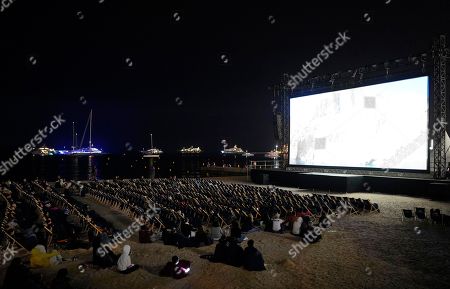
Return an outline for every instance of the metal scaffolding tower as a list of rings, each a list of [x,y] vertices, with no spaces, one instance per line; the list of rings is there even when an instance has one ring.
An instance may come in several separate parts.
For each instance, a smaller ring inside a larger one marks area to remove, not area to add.
[[[446,170],[446,149],[445,144],[447,112],[446,89],[447,84],[446,81],[447,76],[446,69],[446,62],[448,58],[448,50],[446,46],[446,39],[445,35],[442,35],[434,41],[433,50],[433,62],[434,66],[433,75],[433,120],[434,124],[432,124],[433,150],[434,161],[433,166],[433,177],[436,179],[440,179],[445,178]]]

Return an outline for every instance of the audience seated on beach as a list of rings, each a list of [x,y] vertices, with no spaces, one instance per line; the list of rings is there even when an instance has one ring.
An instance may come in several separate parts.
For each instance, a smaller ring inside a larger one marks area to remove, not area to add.
[[[135,271],[139,269],[139,265],[133,264],[132,265],[130,256],[131,252],[131,247],[128,245],[124,245],[122,254],[121,255],[118,260],[117,264],[117,268],[120,273],[124,274],[128,274]]]
[[[28,267],[24,265],[21,258],[16,257],[12,261],[8,268],[7,268],[5,276],[3,282],[3,289],[13,289],[20,288],[33,289],[43,289],[46,287],[42,283],[40,279],[40,275],[33,275]]]
[[[186,260],[182,260],[177,256],[173,256],[171,261],[168,262],[165,266],[160,272],[160,276],[167,277],[172,277],[176,279],[180,279],[185,277],[188,276],[191,266],[191,262]]]
[[[265,270],[264,260],[262,255],[254,246],[254,241],[250,239],[247,243],[248,247],[244,249],[243,258],[243,262],[244,268],[250,271],[261,271]]]
[[[50,289],[73,289],[73,288],[70,284],[70,279],[68,276],[68,270],[65,268],[61,268],[57,273],[56,277],[53,280]]]
[[[48,267],[57,265],[61,263],[62,263],[62,258],[60,254],[55,250],[51,251],[53,252],[48,253],[43,245],[37,245],[36,247],[32,249],[31,253],[30,262],[32,268],[48,268]]]

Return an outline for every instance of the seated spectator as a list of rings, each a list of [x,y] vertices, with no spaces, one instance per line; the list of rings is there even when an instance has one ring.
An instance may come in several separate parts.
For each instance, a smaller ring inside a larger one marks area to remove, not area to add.
[[[189,219],[186,219],[184,223],[182,224],[181,225],[180,229],[183,236],[187,238],[189,238],[191,236],[191,232],[193,228],[192,227],[189,223]]]
[[[295,221],[293,223],[292,230],[292,234],[297,236],[300,235],[300,230],[303,220],[303,218],[301,217],[296,217]]]
[[[171,261],[167,263],[160,273],[160,276],[167,277],[172,277],[176,279],[180,279],[186,277],[188,274],[190,270],[191,262],[186,260],[180,260],[178,256],[173,256]]]
[[[248,247],[244,249],[243,258],[243,262],[244,268],[250,271],[261,271],[265,270],[264,261],[262,254],[255,248],[254,247],[254,241],[250,239],[247,243]]]
[[[243,222],[242,231],[247,232],[251,231],[253,228],[253,216],[251,214],[247,214],[243,216]]]
[[[226,239],[223,235],[216,246],[213,257],[211,261],[215,262],[226,263],[227,254]]]
[[[32,249],[31,253],[30,262],[32,268],[45,268],[56,265],[60,264],[62,262],[62,258],[60,254],[55,250],[54,249],[51,253],[47,253],[45,247],[42,245],[37,245],[36,247]]]
[[[237,221],[233,221],[231,225],[230,236],[230,237],[235,239],[238,243],[243,242],[241,241],[248,239],[242,233],[242,231],[238,222]]]
[[[208,236],[201,225],[200,225],[197,230],[194,238],[195,242],[195,246],[208,246],[212,244],[213,242],[213,240],[209,237]]]
[[[130,259],[131,252],[131,248],[128,244],[123,247],[123,251],[117,262],[117,268],[120,273],[124,274],[128,274],[135,271],[139,269],[139,265],[133,264],[131,262],[131,257]]]
[[[274,232],[281,233],[283,232],[283,228],[282,226],[284,222],[284,220],[280,218],[280,214],[278,213],[276,213],[272,219],[272,231]]]
[[[56,277],[53,280],[50,289],[73,289],[73,288],[70,284],[70,278],[68,278],[68,270],[65,268],[58,270]]]
[[[317,226],[318,226],[322,227],[326,229],[330,227],[333,224],[330,222],[326,222],[327,218],[327,216],[325,212],[322,212],[322,213],[319,219]]]
[[[226,245],[225,245],[227,252],[226,260],[226,264],[233,266],[238,267],[242,266],[243,260],[243,254],[244,252],[242,248],[234,238],[230,238],[230,239],[226,241]]]
[[[6,272],[3,282],[3,289],[14,289],[18,288],[37,289],[43,289],[44,287],[38,279],[34,278],[31,272],[22,262],[21,258],[14,258],[11,263]]]
[[[108,244],[110,241],[105,232],[101,234],[94,237],[93,246],[93,264],[101,267],[102,268],[108,268],[113,266],[118,263],[117,262],[118,258],[110,248],[109,246],[101,246],[101,244]]]
[[[139,242],[142,243],[149,243],[153,242],[151,240],[152,232],[148,226],[146,225],[142,225],[139,232]]]
[[[210,229],[210,237],[215,241],[220,240],[223,234],[223,231],[219,224],[218,220],[216,219],[215,219],[212,224],[212,226]]]
[[[316,234],[314,228],[314,227],[310,221],[306,223],[304,220],[304,222],[305,226],[304,233],[300,235],[300,236],[304,242],[312,244],[317,242],[321,240],[322,237],[321,234]]]

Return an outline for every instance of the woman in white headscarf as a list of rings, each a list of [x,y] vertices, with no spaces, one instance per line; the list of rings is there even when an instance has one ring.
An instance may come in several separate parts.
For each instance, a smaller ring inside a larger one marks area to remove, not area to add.
[[[139,265],[133,264],[131,262],[131,257],[130,259],[131,252],[131,248],[128,244],[123,247],[123,251],[117,262],[118,271],[123,274],[128,274],[132,272],[133,272],[139,268]]]

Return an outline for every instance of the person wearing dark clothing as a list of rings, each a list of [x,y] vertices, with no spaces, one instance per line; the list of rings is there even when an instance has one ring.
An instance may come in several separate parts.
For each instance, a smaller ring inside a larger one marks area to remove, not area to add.
[[[238,241],[236,242],[240,242],[245,238],[242,235],[242,231],[238,222],[237,221],[233,221],[231,227],[230,233],[230,237],[234,238]]]
[[[140,230],[139,233],[139,242],[142,243],[149,243],[153,242],[151,240],[152,232],[148,227],[147,225],[143,225]]]
[[[172,256],[172,261],[167,263],[160,273],[160,276],[167,277],[172,277],[176,279],[180,279],[186,277],[188,274],[190,270],[191,262],[186,260],[180,260],[178,256]]]
[[[216,246],[214,254],[212,260],[213,262],[226,263],[227,256],[227,252],[228,248],[226,246],[226,239],[223,235]]]
[[[228,240],[226,243],[227,251],[227,260],[226,264],[233,266],[238,267],[242,266],[243,258],[243,252],[244,252],[242,248],[237,242],[234,238],[232,240]]]
[[[213,242],[211,238],[207,236],[206,232],[204,231],[202,226],[199,226],[196,232],[196,234],[194,240],[195,246],[199,247],[200,246],[204,245],[205,246],[211,245]]]
[[[250,271],[262,271],[266,269],[264,264],[264,260],[262,254],[255,248],[254,247],[254,241],[250,239],[247,243],[248,247],[244,249],[243,258],[243,262],[244,268]]]
[[[53,280],[50,288],[53,289],[73,289],[73,288],[69,283],[70,279],[68,277],[68,270],[65,268],[61,269],[57,272],[57,275],[54,280]]]
[[[186,220],[185,223],[182,224],[180,229],[182,234],[183,234],[184,237],[189,238],[191,234],[192,228],[193,227],[189,224],[189,220]]]
[[[21,258],[14,258],[11,263],[6,272],[2,288],[5,289],[25,288],[30,289],[40,289],[44,288],[39,281],[34,279],[31,272],[22,262]]]
[[[99,266],[103,268],[108,268],[113,266],[117,263],[118,257],[112,251],[109,247],[110,246],[103,246],[102,248],[101,244],[108,244],[109,240],[106,234],[102,232],[102,234],[95,236],[93,242],[93,264]]]

